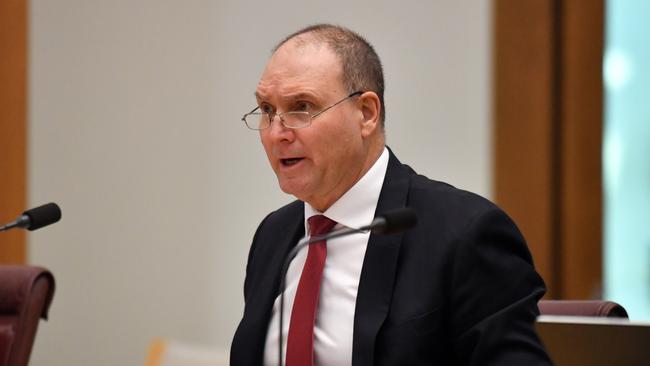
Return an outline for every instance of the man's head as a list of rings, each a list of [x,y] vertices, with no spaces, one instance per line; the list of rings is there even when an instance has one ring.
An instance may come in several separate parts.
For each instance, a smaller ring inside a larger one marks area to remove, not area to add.
[[[273,49],[273,53],[290,40],[301,42],[316,42],[327,45],[337,56],[342,66],[342,82],[350,93],[357,91],[374,91],[378,96],[381,104],[380,121],[383,128],[385,122],[384,85],[383,71],[380,59],[371,44],[357,33],[345,28],[328,24],[317,24],[299,30],[283,39]],[[300,35],[310,35],[303,40]]]
[[[324,211],[358,181],[367,171],[381,154],[384,144],[384,135],[382,123],[383,109],[380,95],[383,95],[383,78],[378,57],[370,45],[358,35],[346,29],[329,25],[316,25],[297,32],[282,41],[276,48],[264,71],[257,88],[256,94],[260,111],[275,115],[269,127],[260,131],[260,136],[268,158],[277,176],[281,189],[310,204],[318,210]],[[283,112],[307,111],[315,115],[310,126],[296,129],[286,127],[281,120]],[[357,90],[364,93],[346,98]],[[340,101],[336,105],[322,113],[317,113]]]

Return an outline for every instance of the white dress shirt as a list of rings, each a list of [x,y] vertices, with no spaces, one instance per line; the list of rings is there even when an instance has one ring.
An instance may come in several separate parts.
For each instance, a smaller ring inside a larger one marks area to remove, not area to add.
[[[334,366],[351,365],[354,316],[358,286],[365,253],[370,233],[360,233],[327,241],[327,256],[323,274],[314,331],[314,366]],[[333,230],[345,227],[356,228],[369,224],[373,220],[382,186],[387,169],[389,157],[388,151],[385,147],[383,153],[366,174],[327,210],[322,214],[305,202],[305,232],[308,232],[307,218],[321,214],[337,222]],[[283,321],[283,343],[285,358],[288,332],[294,298],[307,255],[308,247],[300,250],[289,267],[287,272]],[[275,300],[267,334],[264,356],[264,364],[268,366],[277,365],[278,347],[279,297]]]

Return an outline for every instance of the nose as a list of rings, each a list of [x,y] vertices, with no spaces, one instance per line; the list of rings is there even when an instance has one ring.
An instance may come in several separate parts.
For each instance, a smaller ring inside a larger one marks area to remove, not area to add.
[[[262,131],[267,131],[268,136],[275,141],[293,141],[295,137],[295,133],[294,129],[288,128],[284,126],[281,115],[276,114],[271,116],[270,124],[268,128]]]

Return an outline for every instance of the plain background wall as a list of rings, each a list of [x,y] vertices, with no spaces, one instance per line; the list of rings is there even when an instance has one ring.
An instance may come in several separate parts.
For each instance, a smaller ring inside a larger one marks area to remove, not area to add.
[[[253,91],[274,43],[294,30],[317,21],[346,25],[367,37],[383,60],[386,80],[387,140],[400,159],[428,176],[490,197],[490,1],[343,1],[313,2],[282,0],[271,2],[229,1],[79,0],[35,1],[30,2],[29,197],[31,205],[57,200],[63,210],[63,222],[30,235],[29,262],[51,268],[58,282],[50,320],[40,326],[31,365],[141,365],[151,338],[162,337],[227,349],[243,308],[242,285],[248,246],[258,222],[269,212],[292,199],[280,192],[255,132],[245,129],[239,118],[254,106]]]

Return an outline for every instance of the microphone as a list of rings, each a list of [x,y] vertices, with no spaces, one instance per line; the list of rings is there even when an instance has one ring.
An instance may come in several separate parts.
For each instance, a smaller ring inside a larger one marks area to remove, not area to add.
[[[0,227],[0,231],[6,231],[13,228],[23,228],[32,231],[57,222],[61,219],[61,211],[59,207],[56,203],[49,203],[44,205],[25,211],[19,218],[12,222]]]
[[[409,207],[401,208],[388,211],[383,214],[376,217],[367,227],[373,234],[391,234],[396,233],[415,227],[417,224],[417,217],[414,210]],[[360,228],[360,230],[364,230],[366,228]]]
[[[369,231],[373,234],[382,234],[387,235],[401,232],[414,227],[417,225],[417,217],[414,210],[409,207],[404,207],[388,211],[375,217],[370,224],[357,228],[342,228],[321,236],[309,237],[306,234],[288,254],[285,260],[281,273],[280,296],[278,353],[278,365],[283,366],[283,336],[282,332],[286,273],[291,262],[302,248],[312,243],[339,237],[346,236],[357,233],[365,233]]]

